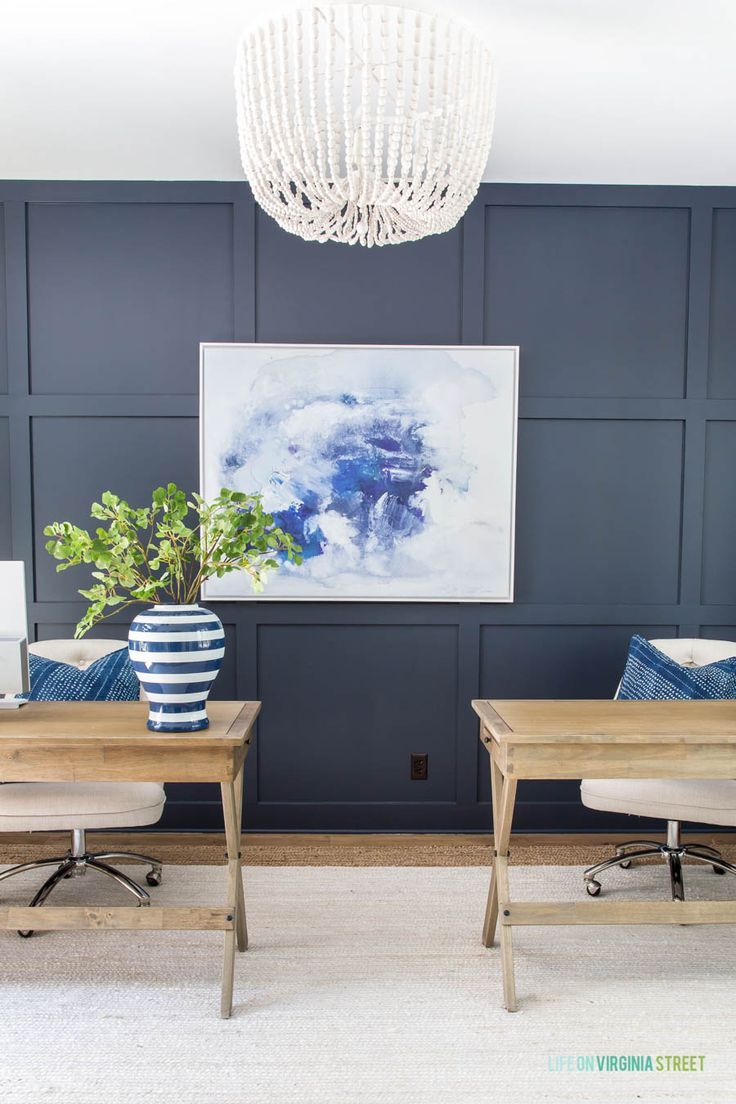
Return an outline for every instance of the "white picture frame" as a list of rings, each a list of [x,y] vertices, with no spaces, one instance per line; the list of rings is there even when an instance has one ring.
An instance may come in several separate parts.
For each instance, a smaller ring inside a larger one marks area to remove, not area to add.
[[[205,342],[200,345],[200,493],[210,500],[224,484],[264,495],[264,504],[297,538],[306,533],[305,566],[288,565],[270,574],[264,591],[255,595],[240,572],[204,583],[203,601],[513,602],[519,357],[518,346],[431,346]],[[361,428],[372,415],[396,434],[390,437],[361,437]],[[351,440],[357,459],[334,457],[325,442]],[[352,466],[348,491],[343,493],[345,465]],[[366,463],[381,476],[364,478]],[[317,489],[304,490],[312,478]]]

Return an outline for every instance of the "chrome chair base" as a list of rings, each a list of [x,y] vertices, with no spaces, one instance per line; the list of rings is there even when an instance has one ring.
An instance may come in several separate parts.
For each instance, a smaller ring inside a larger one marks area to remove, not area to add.
[[[616,848],[615,855],[586,869],[583,874],[586,891],[591,897],[596,897],[601,893],[602,885],[596,876],[605,870],[615,866],[625,869],[629,868],[633,860],[660,857],[666,862],[669,870],[672,899],[681,901],[685,899],[682,864],[685,858],[710,865],[714,873],[721,875],[728,873],[736,876],[736,866],[724,860],[720,852],[708,845],[698,843],[682,844],[680,837],[680,822],[669,821],[667,827],[667,841],[663,843],[646,839],[628,841]]]
[[[151,856],[125,851],[87,852],[84,830],[72,830],[72,845],[65,855],[42,860],[37,860],[17,865],[0,873],[0,882],[26,871],[50,867],[57,867],[38,890],[30,902],[29,907],[41,907],[59,883],[67,878],[85,875],[88,869],[94,870],[110,878],[136,898],[139,906],[150,906],[150,894],[134,880],[117,868],[110,865],[106,860],[117,859],[130,859],[151,867],[145,879],[149,886],[159,886],[162,881],[162,863]],[[33,930],[19,931],[20,936],[27,938],[33,935]]]

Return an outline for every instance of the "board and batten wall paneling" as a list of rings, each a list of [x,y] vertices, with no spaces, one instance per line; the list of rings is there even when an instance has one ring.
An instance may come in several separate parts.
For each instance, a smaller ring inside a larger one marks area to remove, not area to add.
[[[9,422],[8,417],[0,417],[0,559],[7,559],[11,557],[12,550],[11,531],[11,496],[10,463]]]
[[[633,420],[542,418],[520,421],[517,497],[516,600],[521,603],[600,604],[663,604],[677,602],[683,442],[682,422]]]
[[[73,568],[60,574],[56,573],[55,562],[45,551],[44,527],[54,520],[68,520],[79,525],[90,525],[89,506],[106,489],[111,489],[133,504],[145,503],[154,486],[174,481],[188,491],[198,488],[198,450],[197,419],[191,418],[90,416],[85,418],[40,416],[32,418],[33,466],[33,519],[36,572],[35,595],[39,602],[74,601],[84,576],[83,568]]]
[[[702,601],[709,605],[736,605],[736,492],[736,421],[713,421],[708,424],[706,434],[705,495],[704,508]]]
[[[736,642],[736,624],[730,626],[720,625],[716,626],[704,625],[702,627],[701,636],[708,639],[728,640]]]
[[[462,237],[460,227],[441,235],[434,235],[403,248],[352,248],[333,243],[308,243],[282,231],[272,219],[257,209],[256,332],[257,341],[352,344],[459,344],[461,339],[461,293]],[[305,274],[305,261],[311,271]]]
[[[0,206],[0,394],[6,394],[8,390],[7,356],[8,352],[7,343],[7,317],[6,294],[5,261],[6,252],[5,247],[5,228],[4,209]]]
[[[357,624],[331,625],[262,625],[259,630],[259,696],[265,704],[259,723],[258,800],[265,803],[412,803],[424,800],[453,802],[455,797],[455,745],[457,682],[457,626],[448,625]],[[432,766],[429,778],[420,789],[409,778],[410,753],[418,751],[428,752]]]
[[[689,210],[596,206],[516,207],[486,206],[485,237],[485,293],[484,340],[490,344],[520,343],[524,353],[519,387],[523,396],[614,397],[682,397],[685,383],[685,338],[687,326],[687,275],[689,259]]]
[[[0,185],[0,553],[28,561],[33,631],[39,639],[71,634],[83,607],[77,593],[83,572],[57,574],[43,547],[43,526],[56,518],[85,523],[87,506],[108,487],[139,501],[160,481],[197,487],[197,369],[199,340],[418,344],[519,343],[521,385],[515,602],[511,604],[217,603],[228,636],[228,654],[214,696],[263,697],[264,707],[246,778],[246,824],[256,829],[477,830],[489,827],[487,763],[468,702],[473,696],[608,697],[615,689],[631,633],[736,637],[736,586],[732,563],[736,524],[730,488],[736,455],[736,333],[732,306],[736,287],[736,189],[485,185],[455,231],[398,247],[368,250],[304,242],[283,232],[254,206],[247,184],[8,182]],[[516,820],[520,829],[614,828],[628,821],[582,809],[574,782],[538,782],[524,786]],[[211,787],[171,786],[162,828],[219,828],[219,802]],[[429,753],[429,779],[409,780],[410,753]],[[128,616],[124,612],[94,631],[124,640]]]
[[[709,395],[714,398],[736,399],[736,262],[736,209],[718,209],[713,211],[712,268],[712,283],[710,320]]]
[[[231,204],[130,203],[72,204],[30,204],[28,210],[28,283],[31,384],[35,394],[197,394],[198,388],[197,344],[200,340],[233,341],[233,213]]]

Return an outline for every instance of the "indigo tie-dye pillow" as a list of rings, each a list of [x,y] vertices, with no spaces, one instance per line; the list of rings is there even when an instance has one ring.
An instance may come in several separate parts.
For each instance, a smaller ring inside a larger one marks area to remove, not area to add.
[[[97,660],[84,670],[69,664],[35,655],[29,654],[30,694],[22,695],[32,701],[139,701],[140,688],[137,677],[129,658],[127,648],[123,647]]]
[[[736,699],[736,656],[693,668],[683,666],[665,654],[640,635],[634,635],[630,642],[627,660],[618,695],[618,699],[629,700],[672,699],[681,700],[704,699]]]

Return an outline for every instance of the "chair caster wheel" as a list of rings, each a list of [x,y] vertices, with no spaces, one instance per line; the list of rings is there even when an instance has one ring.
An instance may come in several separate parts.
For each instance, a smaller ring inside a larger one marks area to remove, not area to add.
[[[625,859],[618,864],[621,869],[627,869],[631,867],[631,859]]]
[[[590,897],[597,897],[600,893],[603,885],[599,882],[594,880],[586,883],[586,891]]]
[[[726,871],[716,866],[713,866],[712,869],[714,874],[721,875],[725,875]]]
[[[162,885],[162,871],[159,869],[154,869],[147,873],[146,877],[146,881],[148,885],[153,887]]]
[[[34,935],[34,930],[18,930],[17,934],[22,938],[27,939]]]

